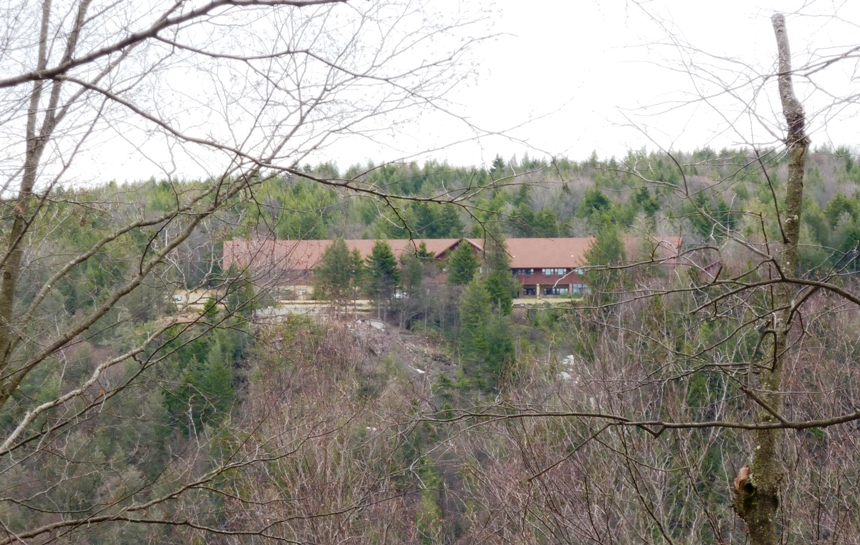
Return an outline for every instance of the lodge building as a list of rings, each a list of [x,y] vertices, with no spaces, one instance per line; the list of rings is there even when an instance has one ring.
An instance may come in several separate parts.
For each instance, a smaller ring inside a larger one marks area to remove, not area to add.
[[[588,238],[507,238],[506,248],[511,260],[511,271],[521,286],[520,295],[526,297],[577,295],[588,289],[582,276],[587,261],[585,255],[595,239]],[[223,265],[225,270],[234,264],[241,270],[249,270],[256,284],[289,290],[296,299],[311,298],[314,270],[331,244],[332,240],[254,240],[236,239],[224,242]],[[458,239],[392,239],[386,241],[397,258],[404,252],[414,252],[423,244],[439,266],[440,274],[430,279],[428,283],[445,283],[444,263],[452,251],[460,244],[469,244],[480,260],[485,242],[481,239],[462,238]],[[641,255],[670,264],[679,254],[682,241],[681,237],[664,237],[650,240],[625,240],[628,257]],[[351,253],[356,248],[365,260],[371,253],[376,240],[345,240],[346,244]]]

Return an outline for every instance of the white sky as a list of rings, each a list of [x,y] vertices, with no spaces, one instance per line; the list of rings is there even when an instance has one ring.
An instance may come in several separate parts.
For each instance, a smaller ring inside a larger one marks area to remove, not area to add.
[[[770,17],[776,8],[785,13],[796,67],[811,51],[860,43],[860,2],[724,0],[720,2],[685,0],[624,1],[503,0],[496,3],[503,12],[495,30],[507,34],[481,50],[479,81],[458,95],[462,110],[477,126],[493,131],[507,131],[509,138],[493,137],[432,153],[432,157],[458,165],[488,165],[497,153],[507,159],[527,153],[532,157],[563,155],[575,160],[585,160],[594,149],[601,157],[622,156],[630,149],[663,147],[686,151],[707,145],[716,148],[744,145],[754,129],[759,141],[773,142],[773,136],[752,127],[760,125],[746,117],[729,117],[740,129],[726,132],[727,122],[708,105],[700,103],[660,116],[660,108],[641,109],[672,99],[688,100],[696,91],[690,78],[666,69],[680,58],[678,50],[661,44],[668,43],[667,29],[702,51],[736,59],[767,72],[775,63],[775,43]],[[860,143],[860,124],[850,119],[857,109],[851,107],[837,118],[812,119],[813,144],[831,143],[853,147]],[[399,149],[413,152],[471,136],[469,130],[447,119],[424,124],[412,140],[398,139]],[[328,155],[341,165],[398,156],[381,148],[363,150],[347,146]],[[849,61],[829,70],[842,78],[836,85],[849,86],[856,63]],[[807,99],[807,111],[817,110],[829,101],[812,104],[811,89],[798,81],[798,94]],[[736,100],[715,100],[714,106],[730,115],[742,110]],[[779,121],[779,104],[761,104],[764,119]],[[860,90],[857,74],[853,74],[853,94]],[[819,15],[839,13],[841,21]],[[775,81],[766,88],[774,97]],[[802,8],[803,15],[791,15]]]
[[[811,53],[829,54],[860,43],[860,0],[829,1],[801,0],[725,0],[718,2],[694,0],[535,0],[495,0],[499,15],[495,29],[501,36],[477,49],[478,73],[453,96],[453,109],[484,130],[506,134],[479,138],[465,123],[429,112],[397,131],[396,138],[375,145],[359,139],[340,140],[309,162],[334,161],[344,170],[352,164],[414,158],[420,162],[429,157],[455,165],[488,166],[497,154],[507,159],[527,153],[532,157],[564,156],[583,161],[595,150],[600,157],[622,156],[630,149],[663,147],[687,152],[706,145],[716,149],[742,145],[754,137],[757,143],[774,143],[781,114],[775,98],[776,82],[768,83],[754,106],[759,118],[750,117],[736,99],[715,93],[720,87],[672,69],[687,54],[669,45],[671,33],[695,48],[723,57],[723,61],[697,54],[691,57],[698,67],[724,78],[735,78],[740,62],[759,74],[773,71],[776,48],[769,15],[777,8],[788,14],[788,27],[796,66]],[[813,118],[811,129],[814,146],[830,142],[855,148],[860,142],[860,124],[851,119],[858,113],[853,103],[838,109],[823,109],[833,101],[800,80],[797,89],[809,112],[826,112]],[[100,154],[96,160],[78,164],[77,180],[135,180],[164,176],[151,162],[136,161],[133,149]],[[838,97],[860,93],[856,59],[833,66],[814,80]],[[191,163],[173,174],[191,179],[204,175]],[[687,103],[701,94],[712,96],[707,103],[700,101],[675,109],[665,105]],[[740,87],[741,99],[750,100],[749,87]],[[791,14],[802,8],[803,15]]]

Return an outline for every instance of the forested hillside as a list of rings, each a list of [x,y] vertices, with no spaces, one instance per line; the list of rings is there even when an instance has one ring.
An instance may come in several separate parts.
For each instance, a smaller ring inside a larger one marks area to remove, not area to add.
[[[780,236],[773,202],[782,202],[787,168],[783,156],[770,152],[700,150],[676,154],[631,152],[626,158],[542,161],[497,158],[490,170],[433,163],[353,167],[341,174],[331,164],[303,168],[303,175],[268,177],[232,197],[156,265],[153,275],[80,330],[45,364],[30,372],[0,414],[8,438],[2,465],[0,512],[8,542],[29,534],[37,542],[122,542],[477,543],[740,542],[745,529],[732,507],[735,475],[748,460],[746,424],[755,410],[749,404],[767,347],[768,270],[759,257]],[[43,212],[56,218],[29,232],[21,305],[34,303],[58,266],[95,248],[87,262],[61,277],[26,333],[73,326],[110,300],[151,252],[159,252],[192,218],[158,219],[181,198],[215,199],[212,181],[150,181],[55,193],[58,204]],[[248,271],[221,269],[220,246],[229,237],[336,238],[357,233],[371,238],[487,237],[483,271],[470,252],[451,256],[447,284],[427,284],[440,270],[419,252],[388,264],[382,252],[366,263],[341,255],[351,272],[343,293],[320,288],[320,298],[341,303],[317,317],[255,318],[254,309],[278,304]],[[799,542],[854,542],[860,530],[857,514],[857,423],[803,425],[785,435],[784,459],[791,472],[785,481],[780,516]],[[860,314],[827,291],[804,291],[802,321],[794,331],[785,376],[785,424],[822,421],[857,409]],[[857,294],[856,262],[860,228],[860,168],[848,150],[817,149],[809,158],[797,277]],[[501,242],[512,237],[595,236],[586,277],[592,293],[551,308],[513,309],[515,287]],[[683,235],[685,252],[671,268],[645,255],[626,255],[621,239]],[[194,288],[209,290],[204,307],[176,305],[170,296]],[[360,316],[348,302],[368,296],[384,311]],[[140,227],[121,233],[109,247],[98,247],[131,217],[139,218]],[[396,189],[405,199],[394,203],[372,197],[379,188]],[[723,284],[703,267],[718,260]],[[371,196],[355,197],[354,187],[366,188]]]
[[[860,158],[856,149],[860,60],[854,3],[694,3],[688,2],[552,3],[404,0],[11,0],[0,13],[0,544],[556,544],[860,544],[860,281]],[[464,156],[481,163],[497,150],[508,150],[484,164],[454,165],[430,158]],[[529,19],[540,28],[530,41],[510,42]],[[520,11],[513,27],[495,26],[512,8]]]
[[[449,238],[466,236],[484,238],[482,222],[501,219],[499,227],[510,237],[568,237],[593,236],[609,223],[632,233],[683,236],[693,246],[722,237],[725,229],[739,230],[743,225],[760,226],[752,217],[760,214],[771,224],[774,198],[783,198],[786,158],[766,150],[758,152],[702,149],[691,153],[674,154],[631,152],[622,159],[601,160],[595,155],[583,163],[562,158],[551,161],[497,157],[489,170],[476,167],[454,167],[440,163],[354,166],[341,174],[331,163],[303,169],[313,177],[342,179],[406,196],[408,200],[390,205],[379,200],[353,198],[334,189],[297,176],[266,181],[253,201],[241,207],[242,236],[260,232],[284,239],[369,238]],[[804,244],[821,247],[804,250],[810,260],[831,249],[843,255],[856,245],[860,170],[848,148],[822,148],[810,153],[804,204]],[[430,201],[447,200],[463,205],[458,209]],[[690,200],[678,193],[679,188],[690,192]],[[475,196],[461,201],[461,196]]]

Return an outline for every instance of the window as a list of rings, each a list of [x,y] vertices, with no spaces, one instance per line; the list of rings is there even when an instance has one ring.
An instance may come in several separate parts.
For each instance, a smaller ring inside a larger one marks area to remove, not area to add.
[[[544,293],[546,295],[564,295],[568,293],[568,287],[556,287],[554,288],[545,288]]]
[[[533,288],[524,288],[524,295],[527,296],[535,296],[536,294],[536,288],[531,287]]]
[[[585,294],[590,293],[590,290],[586,284],[582,284],[580,283],[578,284],[572,284],[572,293],[575,294]]]
[[[542,270],[543,274],[547,276],[562,276],[568,273],[567,269],[563,268],[546,268]]]

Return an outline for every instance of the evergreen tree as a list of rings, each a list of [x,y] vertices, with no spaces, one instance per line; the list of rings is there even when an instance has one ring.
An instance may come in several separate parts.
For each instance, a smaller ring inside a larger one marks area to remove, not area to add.
[[[400,320],[400,327],[408,327],[419,314],[424,305],[423,280],[425,272],[424,265],[416,253],[407,251],[402,254],[400,259],[401,265],[402,288],[405,296],[396,301]]]
[[[597,234],[594,241],[585,254],[586,261],[591,269],[585,273],[585,280],[595,297],[605,303],[610,302],[611,295],[622,278],[621,270],[611,268],[624,262],[626,258],[624,244],[618,226],[612,223],[607,223]]]
[[[484,388],[489,391],[496,390],[500,381],[507,373],[514,360],[515,351],[513,338],[512,325],[509,318],[494,311],[491,315],[485,328],[484,337],[488,347],[488,351],[480,368],[481,382]]]
[[[492,163],[491,167],[490,174],[493,179],[498,179],[502,177],[504,173],[506,166],[504,159],[500,155],[496,155]]]
[[[632,196],[632,200],[636,207],[644,211],[649,216],[653,217],[660,207],[659,203],[653,198],[651,196],[647,187],[640,187]]]
[[[839,191],[826,206],[823,211],[831,226],[835,228],[844,214],[848,214],[852,220],[857,220],[860,207],[857,200],[848,198]]]
[[[219,310],[217,302],[214,298],[209,296],[204,304],[201,314],[210,318],[213,319],[218,316]]]
[[[474,254],[472,246],[466,241],[461,241],[451,254],[447,261],[447,283],[454,285],[464,285],[469,283],[473,278],[480,267],[480,263]]]
[[[519,290],[519,284],[511,273],[511,260],[506,248],[504,235],[497,223],[489,224],[486,234],[485,249],[485,262],[490,271],[487,277],[486,284],[495,311],[505,317],[512,312],[512,300]]]
[[[230,349],[228,335],[221,331],[217,331],[214,342],[200,343],[193,358],[187,364],[179,386],[173,390],[163,389],[164,404],[170,426],[181,429],[185,437],[202,431],[205,426],[216,424],[229,413],[234,401],[233,371],[233,356]]]
[[[439,215],[438,222],[439,227],[437,231],[438,238],[458,238],[463,236],[465,232],[465,227],[459,216],[458,207],[453,205],[444,205]]]
[[[366,275],[366,268],[364,259],[363,259],[359,250],[356,248],[350,253],[349,260],[350,288],[351,298],[356,299],[361,288],[364,284]]]
[[[466,287],[461,296],[460,303],[460,318],[461,322],[460,341],[463,369],[468,385],[474,385],[486,391],[494,390],[513,358],[514,350],[509,318],[493,311],[493,302],[485,284],[476,276]]]
[[[557,237],[567,230],[567,224],[560,221],[558,217],[552,209],[546,207],[535,213],[527,203],[521,203],[513,213],[510,222],[512,231],[515,235],[527,238],[530,237]]]
[[[517,196],[513,199],[512,204],[517,207],[529,204],[529,200],[530,184],[524,184],[520,186]]]
[[[618,226],[610,223],[605,225],[596,235],[593,243],[585,253],[585,257],[589,266],[613,266],[621,264],[625,259],[625,250],[622,238]]]
[[[431,204],[427,202],[413,202],[411,206],[414,218],[413,225],[417,236],[424,238],[441,238],[438,232],[439,230],[438,215]]]
[[[556,214],[552,209],[545,207],[538,212],[534,217],[533,227],[536,235],[542,237],[556,237],[560,236],[561,232],[566,229],[566,225],[561,224]]]
[[[228,346],[225,346],[225,339],[216,337],[216,341],[208,354],[207,359],[200,382],[200,391],[205,400],[206,404],[202,414],[203,418],[211,422],[219,420],[228,414],[234,399],[233,374],[233,359]]]
[[[486,337],[486,326],[489,320],[492,309],[490,295],[483,283],[477,276],[467,285],[460,298],[460,315],[461,329],[460,333],[461,351],[464,359],[472,365],[479,361],[488,353],[489,348]]]
[[[394,293],[400,281],[400,272],[397,265],[397,261],[388,243],[382,239],[375,243],[370,256],[367,259],[367,285],[369,294],[376,299],[378,311],[387,310],[387,305]]]
[[[485,235],[485,226],[498,220],[503,214],[508,201],[505,192],[496,190],[489,199],[486,196],[475,199],[472,211],[475,221],[472,227],[471,235],[475,238],[483,238]]]
[[[603,192],[596,188],[590,188],[585,191],[584,196],[577,209],[577,215],[581,217],[588,218],[596,214],[604,214],[610,210],[612,203]]]
[[[521,202],[513,213],[510,221],[512,233],[519,237],[527,238],[535,236],[534,226],[535,214],[527,202]]]
[[[232,314],[237,313],[243,316],[257,308],[257,301],[255,292],[252,281],[250,279],[248,271],[239,272],[235,263],[228,268],[226,281],[227,283],[224,303],[227,311]]]
[[[504,316],[511,314],[513,307],[513,303],[512,290],[518,289],[518,285],[510,272],[504,273],[494,270],[488,274],[485,285],[490,296],[493,307],[495,311]]]
[[[709,200],[702,191],[693,198],[695,204],[687,203],[683,208],[693,225],[702,236],[707,239],[712,237],[719,240],[725,237],[727,231],[731,230],[737,222],[736,213],[731,211],[728,205],[721,196]]]
[[[422,241],[418,248],[416,256],[421,260],[424,261],[434,258],[434,254],[428,250],[426,242]]]
[[[342,238],[336,238],[323,255],[320,263],[315,272],[315,295],[319,298],[324,298],[339,304],[347,300],[350,295],[351,281],[353,276],[351,255],[345,242]]]
[[[402,282],[404,290],[409,297],[415,297],[420,296],[423,282],[424,269],[420,258],[415,254],[411,252],[404,252],[400,259],[401,263]]]

